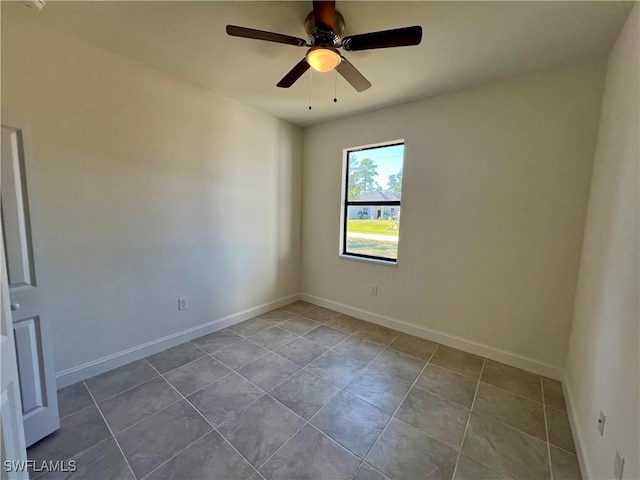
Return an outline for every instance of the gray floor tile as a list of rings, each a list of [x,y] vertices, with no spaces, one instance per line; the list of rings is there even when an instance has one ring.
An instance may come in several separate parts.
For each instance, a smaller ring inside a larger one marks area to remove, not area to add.
[[[186,401],[182,400],[151,416],[130,428],[116,435],[117,439],[133,470],[139,479],[179,452],[212,429],[211,427]]]
[[[516,368],[488,360],[486,360],[481,379],[482,382],[495,386],[538,402],[542,402],[542,397],[540,377]]]
[[[573,453],[576,452],[572,434],[567,414],[563,412],[546,406],[546,416],[549,438],[549,443],[556,446]]]
[[[536,439],[515,429],[504,425],[486,417],[473,413],[470,420],[462,449],[462,453],[483,464],[500,474],[517,479],[524,478],[549,479],[550,475],[546,443]]]
[[[263,395],[263,391],[235,373],[231,374],[221,379],[188,397],[188,399],[196,409],[206,417],[213,425],[218,426],[251,403]]]
[[[381,345],[367,341],[351,335],[333,349],[336,353],[342,353],[355,359],[361,361],[369,363],[373,359],[385,348]]]
[[[391,350],[387,349],[375,358],[369,365],[369,369],[387,375],[391,376],[401,381],[412,384],[421,372],[426,362],[419,359]]]
[[[356,473],[353,478],[353,480],[385,480],[385,477],[379,472],[374,469],[370,466],[365,463],[363,463],[358,469]]]
[[[275,326],[264,330],[250,337],[250,340],[270,350],[274,350],[284,345],[297,338],[297,334],[291,332]]]
[[[366,323],[363,327],[358,330],[355,335],[366,340],[384,345],[388,345],[398,336],[400,332],[371,323]]]
[[[165,377],[182,395],[187,396],[221,378],[231,373],[231,370],[215,359],[209,356],[205,356],[165,374]]]
[[[550,446],[550,450],[551,466],[554,480],[581,480],[582,478],[578,460],[576,455],[557,448],[553,446]]]
[[[431,364],[437,365],[461,374],[477,379],[480,375],[482,368],[483,358],[452,348],[440,345],[430,361]]]
[[[144,360],[139,360],[86,380],[85,383],[96,400],[100,401],[128,389],[145,382],[158,375],[156,370]]]
[[[540,439],[546,442],[546,432],[543,405],[533,401],[486,384],[480,383],[474,405],[474,412],[475,412],[500,422],[506,424]]]
[[[107,439],[74,457],[77,468],[75,472],[50,472],[38,477],[38,480],[84,480],[88,479],[95,480],[133,480],[134,477],[114,440],[111,437]]]
[[[297,365],[273,353],[269,354],[241,368],[238,373],[265,391],[269,390],[285,380],[301,368]]]
[[[456,404],[441,399],[421,389],[413,387],[403,402],[395,416],[399,419],[410,424],[438,440],[449,445],[457,450],[460,448],[470,411]]]
[[[410,355],[421,359],[427,361],[438,348],[438,344],[425,339],[404,333],[400,333],[398,336],[389,346],[391,348],[402,353]]]
[[[377,441],[366,458],[367,462],[390,478],[410,480],[427,479],[439,480],[451,478],[453,474],[458,452],[445,444],[429,437],[416,428],[393,419]]]
[[[467,408],[471,408],[478,381],[466,376],[461,375],[436,365],[428,364],[422,374],[416,382],[416,386],[446,400],[454,402]]]
[[[339,386],[343,387],[352,381],[358,373],[364,369],[366,362],[362,362],[351,357],[331,351],[329,351],[309,364],[306,368],[310,372],[323,378]]]
[[[219,431],[257,468],[287,441],[304,424],[303,420],[267,395],[265,395],[236,415],[235,415],[220,426]]]
[[[260,320],[271,324],[276,325],[294,316],[294,313],[279,309],[255,317]]]
[[[305,334],[304,337],[314,342],[329,348],[331,348],[349,336],[348,334],[326,326],[322,325]]]
[[[87,407],[94,403],[92,398],[83,382],[80,382],[61,389],[57,391],[59,414],[60,418],[63,418]]]
[[[187,342],[146,358],[160,373],[165,373],[206,355],[206,353],[191,342]]]
[[[314,307],[314,308],[305,312],[301,313],[303,316],[311,319],[321,323],[325,323],[333,319],[338,318],[342,315],[341,313],[321,307]]]
[[[119,432],[139,421],[179,400],[181,396],[161,377],[157,377],[143,384],[133,388],[99,403],[101,411],[114,432]]]
[[[360,457],[364,457],[380,434],[390,418],[390,415],[349,393],[344,391],[335,396],[311,421],[311,423],[335,440]]]
[[[352,333],[360,328],[365,325],[364,321],[348,315],[343,314],[326,322],[327,326],[343,331],[347,333]]]
[[[229,327],[229,329],[240,335],[244,337],[248,337],[268,328],[272,325],[271,324],[256,318],[251,319]]]
[[[498,473],[492,470],[488,467],[464,455],[460,455],[456,468],[454,480],[509,480],[509,477]]]
[[[550,478],[547,444],[533,437],[545,439],[543,395],[554,480],[580,479],[561,383],[443,346],[303,302],[298,302],[148,358],[183,393],[200,413],[192,409],[145,359],[85,381],[58,391],[63,428],[29,449],[29,459],[78,460],[78,472],[47,474],[37,479],[133,478],[125,460],[90,397],[94,395],[139,478],[152,470],[148,478],[263,478],[254,468],[261,468],[264,478],[342,478],[355,480],[393,478],[451,478],[466,421],[484,362],[484,372],[455,474],[455,480],[526,478]],[[387,419],[405,399],[389,425]],[[200,415],[220,429],[221,437]],[[251,381],[228,369],[241,370]],[[304,426],[303,417],[318,426]],[[357,455],[367,456],[362,466]],[[217,361],[201,351],[211,352]]]
[[[276,350],[276,353],[286,358],[290,361],[300,366],[304,366],[314,360],[327,351],[327,348],[301,337],[299,337]]]
[[[338,479],[350,480],[360,462],[358,458],[346,451],[330,439],[309,425],[306,425],[259,470],[265,478],[286,480],[297,479],[340,480]]]
[[[546,378],[542,378],[544,401],[546,405],[565,412],[567,411],[566,405],[561,383],[559,381]]]
[[[320,323],[302,316],[295,316],[280,324],[279,323],[279,327],[300,335],[302,335],[316,328],[321,325]]]
[[[356,395],[384,411],[390,414],[393,414],[402,401],[412,384],[398,380],[394,377],[376,372],[366,368],[353,379],[344,389]]]
[[[236,371],[243,366],[269,353],[269,350],[263,348],[247,340],[243,340],[231,346],[218,351],[212,354],[215,358]]]
[[[191,341],[209,353],[213,353],[221,349],[237,343],[244,338],[229,329],[225,329],[218,331]]]
[[[336,395],[340,392],[339,388],[302,369],[287,380],[269,392],[273,397],[302,417],[308,420],[332,399]]]
[[[317,306],[304,301],[297,301],[285,306],[280,309],[286,311],[296,314],[301,314],[313,309]]]
[[[66,460],[108,438],[110,433],[96,406],[92,405],[61,420],[60,429],[36,443],[27,450],[28,459],[33,460],[38,464],[45,460]]]
[[[216,479],[225,480],[230,479],[245,480],[255,472],[251,465],[229,445],[219,433],[212,431],[204,437],[150,474],[146,479],[153,480],[202,479]]]

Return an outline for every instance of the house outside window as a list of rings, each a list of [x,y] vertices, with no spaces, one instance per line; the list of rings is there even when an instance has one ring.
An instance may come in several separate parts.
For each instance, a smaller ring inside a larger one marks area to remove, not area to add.
[[[348,149],[345,150],[342,196],[341,233],[339,255],[344,257],[390,264],[397,264],[398,252],[404,154],[404,140]]]

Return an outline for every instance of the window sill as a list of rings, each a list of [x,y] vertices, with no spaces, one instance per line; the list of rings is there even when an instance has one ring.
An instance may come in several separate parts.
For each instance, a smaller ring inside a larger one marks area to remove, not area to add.
[[[339,257],[343,259],[378,264],[386,266],[395,267],[397,266],[397,261],[391,260],[386,260],[370,258],[362,257],[346,254],[339,254]]]

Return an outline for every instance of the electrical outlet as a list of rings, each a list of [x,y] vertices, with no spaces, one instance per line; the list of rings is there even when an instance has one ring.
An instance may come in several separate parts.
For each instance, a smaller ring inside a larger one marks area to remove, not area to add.
[[[614,464],[614,478],[618,480],[622,480],[623,471],[624,467],[625,460],[620,451],[616,449],[616,456]]]
[[[371,295],[373,296],[377,296],[378,291],[378,287],[376,286],[372,286],[371,289]]]
[[[605,435],[604,434],[604,429],[606,418],[606,417],[602,410],[601,409],[600,414],[598,421],[598,429],[601,436]]]
[[[186,310],[188,307],[187,302],[187,298],[185,297],[181,297],[179,298],[178,299],[178,309],[179,311]]]

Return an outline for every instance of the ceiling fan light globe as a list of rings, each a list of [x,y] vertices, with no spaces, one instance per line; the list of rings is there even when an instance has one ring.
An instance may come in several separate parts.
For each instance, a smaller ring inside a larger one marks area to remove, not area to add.
[[[306,57],[307,61],[313,69],[319,72],[329,72],[339,65],[341,61],[341,57],[336,49],[321,47],[311,49],[307,52]]]

